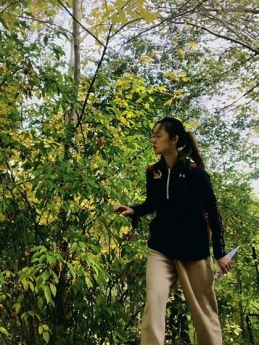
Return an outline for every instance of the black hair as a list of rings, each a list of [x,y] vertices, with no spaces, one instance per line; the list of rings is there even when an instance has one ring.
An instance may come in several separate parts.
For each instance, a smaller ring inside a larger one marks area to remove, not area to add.
[[[179,138],[177,143],[177,147],[179,151],[179,159],[185,161],[183,160],[191,159],[197,164],[204,168],[205,166],[204,162],[199,150],[196,140],[194,136],[191,132],[185,130],[183,123],[179,120],[173,117],[165,117],[156,122],[154,126],[159,125],[169,134],[169,138],[172,139],[177,135]]]

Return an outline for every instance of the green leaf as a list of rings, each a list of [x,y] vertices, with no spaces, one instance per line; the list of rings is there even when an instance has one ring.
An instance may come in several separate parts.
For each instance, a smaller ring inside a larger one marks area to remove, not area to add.
[[[42,276],[43,282],[45,282],[49,279],[50,275],[50,272],[49,271],[45,271],[41,276]]]
[[[49,284],[50,288],[50,289],[54,297],[56,296],[57,290],[56,286],[51,283]]]
[[[51,265],[55,263],[56,262],[56,258],[54,256],[48,255],[47,258],[47,262]]]
[[[24,321],[27,325],[28,319],[28,314],[29,313],[25,312],[21,315],[21,319],[24,320]]]
[[[15,303],[13,306],[13,307],[17,313],[18,314],[20,310],[22,305],[19,303]]]
[[[43,333],[43,339],[44,339],[46,343],[48,343],[50,339],[50,335],[49,332],[45,331]]]
[[[0,327],[0,333],[1,333],[7,336],[10,336],[10,334],[4,327]]]
[[[77,242],[74,242],[72,245],[71,249],[74,253],[75,252],[79,249],[80,249],[80,248]]]
[[[49,326],[47,324],[43,324],[42,326],[45,331],[49,331]]]
[[[37,303],[39,309],[42,310],[44,306],[44,301],[42,297],[39,297]]]
[[[51,293],[50,289],[48,285],[46,285],[44,289],[44,295],[47,302],[48,303],[50,303],[52,301],[51,297]]]

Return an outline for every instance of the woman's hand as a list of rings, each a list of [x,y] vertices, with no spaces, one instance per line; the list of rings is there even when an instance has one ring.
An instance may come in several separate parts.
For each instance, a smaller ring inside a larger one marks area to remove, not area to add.
[[[229,272],[232,267],[232,261],[227,255],[217,260],[219,266],[223,273],[226,274]]]
[[[115,207],[114,211],[117,212],[121,213],[124,216],[129,216],[134,214],[134,210],[131,208],[127,206],[123,205],[119,205]]]

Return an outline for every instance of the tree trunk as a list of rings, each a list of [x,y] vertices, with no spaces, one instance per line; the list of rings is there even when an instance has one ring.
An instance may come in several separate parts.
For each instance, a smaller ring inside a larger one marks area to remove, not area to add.
[[[71,44],[71,49],[70,64],[73,70],[74,86],[71,105],[65,115],[66,135],[64,146],[64,160],[69,160],[72,152],[72,140],[75,134],[74,126],[77,118],[75,105],[77,104],[78,94],[78,90],[80,79],[80,43],[79,22],[80,18],[79,9],[79,3],[77,0],[73,0],[73,41]],[[54,327],[53,333],[50,339],[49,345],[56,345],[57,340],[65,337],[67,328],[70,326],[69,316],[73,315],[73,306],[71,305],[69,297],[67,293],[66,287],[68,283],[67,269],[63,268],[61,272],[57,271],[56,273],[59,277],[59,281],[57,287],[57,293],[55,299],[55,309],[52,316],[52,320]],[[63,241],[60,248],[62,252],[62,256],[66,262],[68,258],[68,253],[69,249],[67,241]],[[61,211],[60,215],[61,223],[61,231],[67,228],[67,215],[65,211]],[[69,193],[64,196],[64,200],[68,201],[71,197]]]

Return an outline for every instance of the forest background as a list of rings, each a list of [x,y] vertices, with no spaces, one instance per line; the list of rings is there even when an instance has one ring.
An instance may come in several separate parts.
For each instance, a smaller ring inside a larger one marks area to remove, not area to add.
[[[188,129],[195,133],[214,185],[225,227],[227,250],[240,246],[231,274],[215,284],[225,345],[259,344],[259,279],[256,256],[259,250],[259,201],[251,184],[258,179],[259,69],[259,5],[257,0],[224,1],[174,0],[46,1],[34,0],[12,1],[0,0],[0,165],[0,244],[1,248],[0,279],[0,344],[132,345],[139,344],[141,316],[145,297],[145,266],[149,219],[143,219],[136,230],[132,229],[129,219],[117,215],[112,211],[117,203],[132,204],[142,201],[145,196],[145,167],[156,160],[150,146],[151,129],[156,120],[168,114],[180,118]],[[195,333],[180,289],[168,300],[166,344],[196,344]]]

